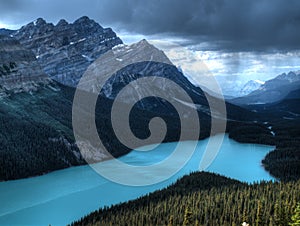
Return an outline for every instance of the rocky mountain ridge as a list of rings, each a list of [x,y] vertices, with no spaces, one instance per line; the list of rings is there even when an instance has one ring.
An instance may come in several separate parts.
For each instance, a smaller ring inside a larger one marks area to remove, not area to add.
[[[265,83],[259,90],[268,90],[281,87],[285,85],[288,85],[293,83],[296,82],[300,81],[300,71],[291,71],[288,73],[283,73],[279,75],[274,78],[267,81]]]
[[[111,28],[104,28],[94,21],[85,16],[78,19],[73,23],[69,23],[63,19],[59,21],[56,25],[47,22],[41,18],[24,26],[12,34],[13,37],[20,41],[22,45],[33,52],[45,73],[52,79],[66,85],[75,87],[83,74],[89,65],[102,54],[109,50],[116,45],[122,44],[121,39],[117,37]]]
[[[104,54],[92,64],[90,65],[85,74],[84,83],[79,86],[80,88],[90,92],[97,92],[101,89],[100,94],[110,99],[115,99],[121,90],[126,87],[126,91],[122,93],[122,97],[118,100],[128,104],[133,103],[138,103],[139,108],[150,110],[163,110],[162,106],[166,106],[165,101],[160,98],[155,97],[161,95],[167,99],[181,104],[188,108],[192,108],[196,106],[198,110],[203,111],[209,114],[209,107],[204,93],[200,88],[193,85],[176,66],[173,65],[164,52],[152,45],[145,39],[131,45],[119,45],[112,48],[112,50]],[[177,85],[187,92],[197,105],[184,101],[183,95],[178,89]],[[152,97],[148,98],[141,100],[141,97]],[[103,84],[103,86],[99,88],[99,84]],[[161,105],[160,109],[156,108]]]

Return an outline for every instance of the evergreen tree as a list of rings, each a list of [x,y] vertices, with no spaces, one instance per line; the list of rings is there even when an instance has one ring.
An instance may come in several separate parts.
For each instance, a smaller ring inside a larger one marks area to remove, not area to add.
[[[184,220],[183,225],[185,226],[192,225],[193,221],[192,220],[192,212],[189,207],[188,205],[185,210],[184,216]]]
[[[283,226],[283,222],[282,215],[281,205],[279,203],[277,199],[274,207],[274,221],[275,225],[279,226]]]
[[[256,226],[260,226],[263,225],[262,222],[262,216],[261,203],[262,202],[258,201],[257,211],[256,216]]]
[[[168,226],[173,226],[174,218],[172,214],[169,219]]]
[[[281,204],[280,207],[279,212],[280,210],[279,215],[280,213],[279,218],[279,220],[278,225],[280,226],[284,226],[288,225],[289,221],[289,217],[287,209],[287,204]]]
[[[300,226],[300,203],[298,203],[297,207],[296,207],[294,215],[291,217],[291,221],[292,220],[290,224],[288,225],[293,226]]]
[[[223,180],[222,177],[207,173],[193,173],[189,176],[186,176],[174,184],[167,188],[153,193],[134,201],[130,201],[108,208],[102,208],[74,224],[79,226],[109,225],[111,221],[113,225],[169,225],[197,225],[196,219],[199,220],[199,224],[204,226],[219,225],[237,226],[242,224],[238,219],[243,219],[246,215],[249,220],[242,223],[246,226],[249,221],[251,226],[257,225],[262,226],[266,225],[271,226],[288,226],[294,209],[296,209],[296,201],[300,201],[300,181],[284,183],[270,182],[263,182],[251,185],[245,184],[229,179]],[[277,213],[277,222],[275,224],[275,217]],[[243,201],[241,203],[241,197],[243,197]],[[297,222],[295,217],[292,219]],[[172,206],[172,208],[164,208],[167,207]]]
[[[243,222],[248,222],[248,219],[246,207],[243,212],[242,221]]]

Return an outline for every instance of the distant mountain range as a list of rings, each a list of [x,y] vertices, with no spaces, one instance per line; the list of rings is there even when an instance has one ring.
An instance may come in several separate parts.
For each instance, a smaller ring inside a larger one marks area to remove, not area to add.
[[[257,104],[252,105],[248,105],[247,108],[258,112],[262,112],[266,114],[273,115],[269,117],[274,119],[274,115],[275,113],[277,118],[278,117],[282,119],[289,120],[293,121],[295,119],[299,120],[300,118],[300,87],[299,87],[294,90],[288,93],[284,98],[279,101],[271,103],[266,104],[262,104],[256,105]]]
[[[261,84],[258,88],[247,95],[242,97],[236,98],[229,100],[232,103],[240,105],[246,105],[261,104],[272,103],[277,102],[281,100],[291,92],[299,88],[300,86],[300,71],[296,71],[294,72],[284,73],[279,75],[273,79],[267,81],[263,84]]]

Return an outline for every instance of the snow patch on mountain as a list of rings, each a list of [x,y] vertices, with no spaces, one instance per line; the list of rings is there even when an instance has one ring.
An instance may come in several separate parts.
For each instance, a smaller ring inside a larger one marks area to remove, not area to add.
[[[244,96],[249,94],[255,90],[259,89],[265,82],[258,80],[251,80],[247,82],[239,92],[238,96]]]

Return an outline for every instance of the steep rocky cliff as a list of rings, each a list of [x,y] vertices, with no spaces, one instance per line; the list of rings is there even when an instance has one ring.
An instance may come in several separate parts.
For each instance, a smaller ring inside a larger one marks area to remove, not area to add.
[[[129,84],[131,88],[127,89],[123,95],[122,101],[126,103],[135,102],[142,96],[150,96],[154,94],[154,89],[161,92],[171,98],[175,98],[178,91],[174,85],[170,81],[170,80],[174,82],[190,93],[191,96],[196,96],[202,100],[204,95],[201,89],[193,86],[183,74],[175,67],[164,53],[164,52],[152,45],[145,40],[130,45],[119,45],[115,47],[110,51],[104,54],[93,63],[86,71],[84,81],[80,88],[93,92],[99,89],[99,84],[103,84],[102,88],[100,93],[106,97],[114,100],[122,88]],[[141,83],[136,84],[131,82],[144,77],[148,77],[152,77],[145,84]],[[146,100],[141,102],[146,102]]]
[[[40,18],[24,26],[12,35],[17,39],[28,49],[32,50],[46,74],[48,74],[50,78],[69,86],[76,86],[82,75],[90,64],[101,55],[115,46],[122,43],[121,39],[117,37],[111,28],[104,28],[94,21],[86,17],[81,17],[73,23],[69,23],[62,19],[55,25],[48,23],[44,20]]]
[[[3,96],[6,92],[3,91],[11,91],[15,92],[36,90],[40,83],[48,83],[49,79],[48,78],[41,68],[34,55],[30,50],[26,49],[15,39],[11,37],[7,36],[0,36],[0,91]]]

